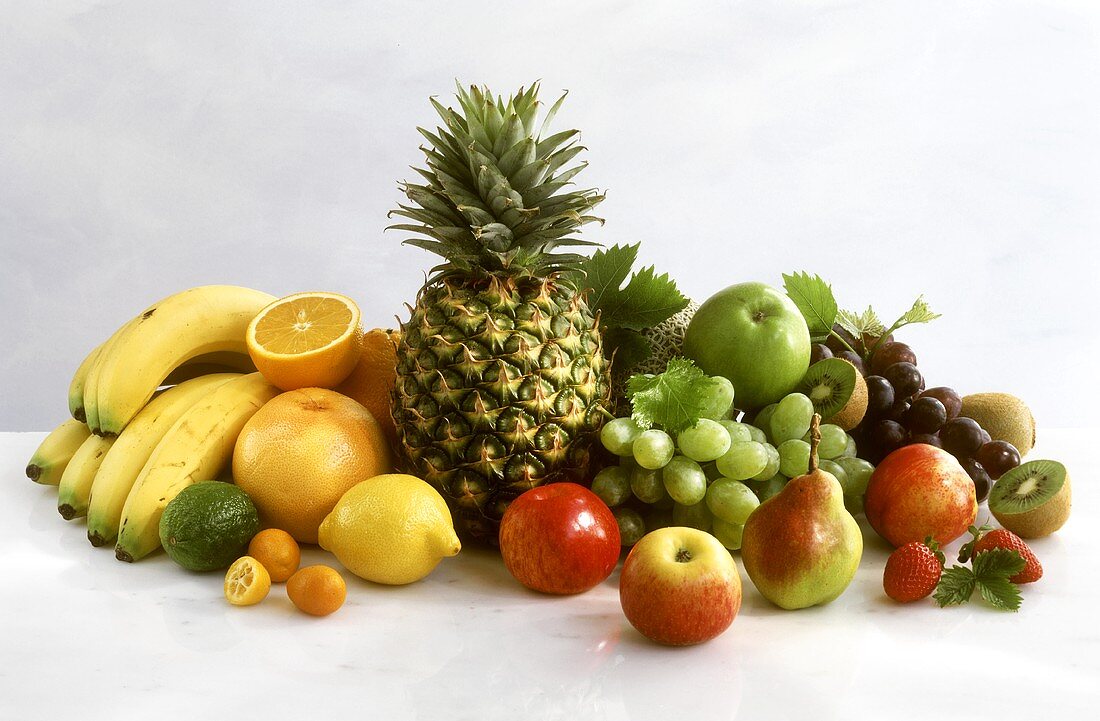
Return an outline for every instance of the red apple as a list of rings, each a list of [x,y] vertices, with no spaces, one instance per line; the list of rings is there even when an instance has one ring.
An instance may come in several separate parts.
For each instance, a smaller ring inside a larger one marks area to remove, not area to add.
[[[864,499],[864,510],[870,524],[883,538],[896,547],[931,536],[942,546],[961,536],[976,519],[977,509],[975,485],[960,463],[948,451],[926,444],[913,444],[894,451],[877,466],[869,482]]]
[[[499,545],[506,568],[523,585],[534,590],[554,594],[573,594],[587,591],[607,578],[615,568],[621,551],[618,523],[608,506],[589,489],[574,483],[552,483],[524,492],[509,505],[502,518],[499,533]]]
[[[636,629],[651,640],[668,645],[691,645],[710,640],[727,629],[739,611],[742,598],[741,580],[735,563],[729,551],[713,536],[703,531],[685,527],[666,527],[647,534],[633,547],[624,563],[620,579],[620,599],[624,614]]]

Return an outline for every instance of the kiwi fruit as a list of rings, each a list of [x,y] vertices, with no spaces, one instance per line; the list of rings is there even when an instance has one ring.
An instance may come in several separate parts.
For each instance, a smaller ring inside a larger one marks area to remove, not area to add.
[[[962,407],[959,415],[973,419],[990,434],[992,440],[1001,440],[1012,444],[1024,457],[1035,445],[1035,421],[1029,408],[1021,399],[1006,393],[990,393],[969,394],[962,398]]]
[[[1023,538],[1037,538],[1046,536],[1058,530],[1069,517],[1071,505],[1071,486],[1069,474],[1062,463],[1049,460],[1033,460],[1025,463],[1004,473],[996,482],[991,491],[988,500],[989,510],[1003,527]]]
[[[820,414],[824,422],[834,424],[847,431],[856,427],[864,417],[868,402],[867,387],[863,377],[853,364],[841,358],[834,357],[821,360],[810,366],[799,385],[797,390],[807,396],[813,404],[816,412]]]

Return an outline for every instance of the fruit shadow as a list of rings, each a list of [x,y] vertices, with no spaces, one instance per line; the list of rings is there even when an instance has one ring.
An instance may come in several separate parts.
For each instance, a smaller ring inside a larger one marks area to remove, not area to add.
[[[20,490],[32,496],[32,501],[27,507],[27,526],[34,531],[50,530],[55,526],[57,521],[64,521],[57,511],[58,497],[58,491],[57,486],[37,484],[24,479],[31,488]]]
[[[413,584],[442,585],[451,590],[467,591],[479,595],[490,593],[494,595],[513,595],[520,596],[530,593],[540,597],[544,595],[530,592],[519,584],[508,572],[503,563],[499,551],[487,547],[466,545],[455,558],[444,558],[436,568],[424,579]],[[360,578],[349,572],[344,574],[348,583],[375,593],[401,593],[407,586],[382,584]],[[327,559],[316,561],[338,567],[335,558],[329,555]],[[303,565],[305,565],[305,554],[303,554]]]
[[[461,559],[461,565],[455,564],[454,573],[448,574],[444,581],[451,589],[457,589],[480,596],[490,594],[494,597],[506,597],[514,600],[551,602],[568,597],[542,593],[525,587],[509,573],[498,549],[485,546],[471,546],[464,547],[458,558]]]

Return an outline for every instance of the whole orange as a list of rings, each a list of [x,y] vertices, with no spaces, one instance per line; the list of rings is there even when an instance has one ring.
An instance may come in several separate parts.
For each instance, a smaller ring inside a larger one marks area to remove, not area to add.
[[[346,598],[346,585],[341,575],[331,567],[320,565],[314,565],[299,570],[288,580],[286,590],[289,598],[299,610],[314,616],[324,616],[332,613],[342,606]]]
[[[361,481],[392,470],[391,451],[380,425],[360,403],[334,391],[318,388],[305,388],[280,394],[264,405],[245,425],[236,442],[232,463],[234,480],[252,499],[264,526],[283,529],[301,543],[316,543],[319,525],[347,490]]]
[[[391,445],[397,442],[397,432],[391,413],[391,393],[395,385],[397,360],[396,349],[400,336],[396,331],[375,328],[364,334],[362,354],[358,363],[347,378],[334,389],[350,397],[366,407],[381,425]]]
[[[259,561],[269,572],[271,581],[278,583],[285,581],[298,570],[301,555],[299,545],[292,536],[283,530],[275,528],[269,528],[261,531],[252,538],[248,547],[248,555]]]

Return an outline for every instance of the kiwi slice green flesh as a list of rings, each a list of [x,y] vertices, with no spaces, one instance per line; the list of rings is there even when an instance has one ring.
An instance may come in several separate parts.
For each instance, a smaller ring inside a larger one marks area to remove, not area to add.
[[[1007,472],[998,479],[991,491],[988,500],[988,505],[991,512],[1004,527],[1025,538],[1034,538],[1048,535],[1062,526],[1068,518],[1071,500],[1070,493],[1070,479],[1065,467],[1060,462],[1049,460],[1033,460],[1025,463]]]
[[[826,358],[810,366],[799,385],[798,391],[806,395],[812,402],[816,411],[826,421],[840,426],[846,430],[853,428],[862,420],[867,405],[866,385],[858,371],[851,363],[839,358]]]
[[[809,367],[801,382],[799,390],[809,398],[822,418],[828,418],[840,411],[848,401],[855,387],[855,367],[841,359],[831,358],[822,360]]]

